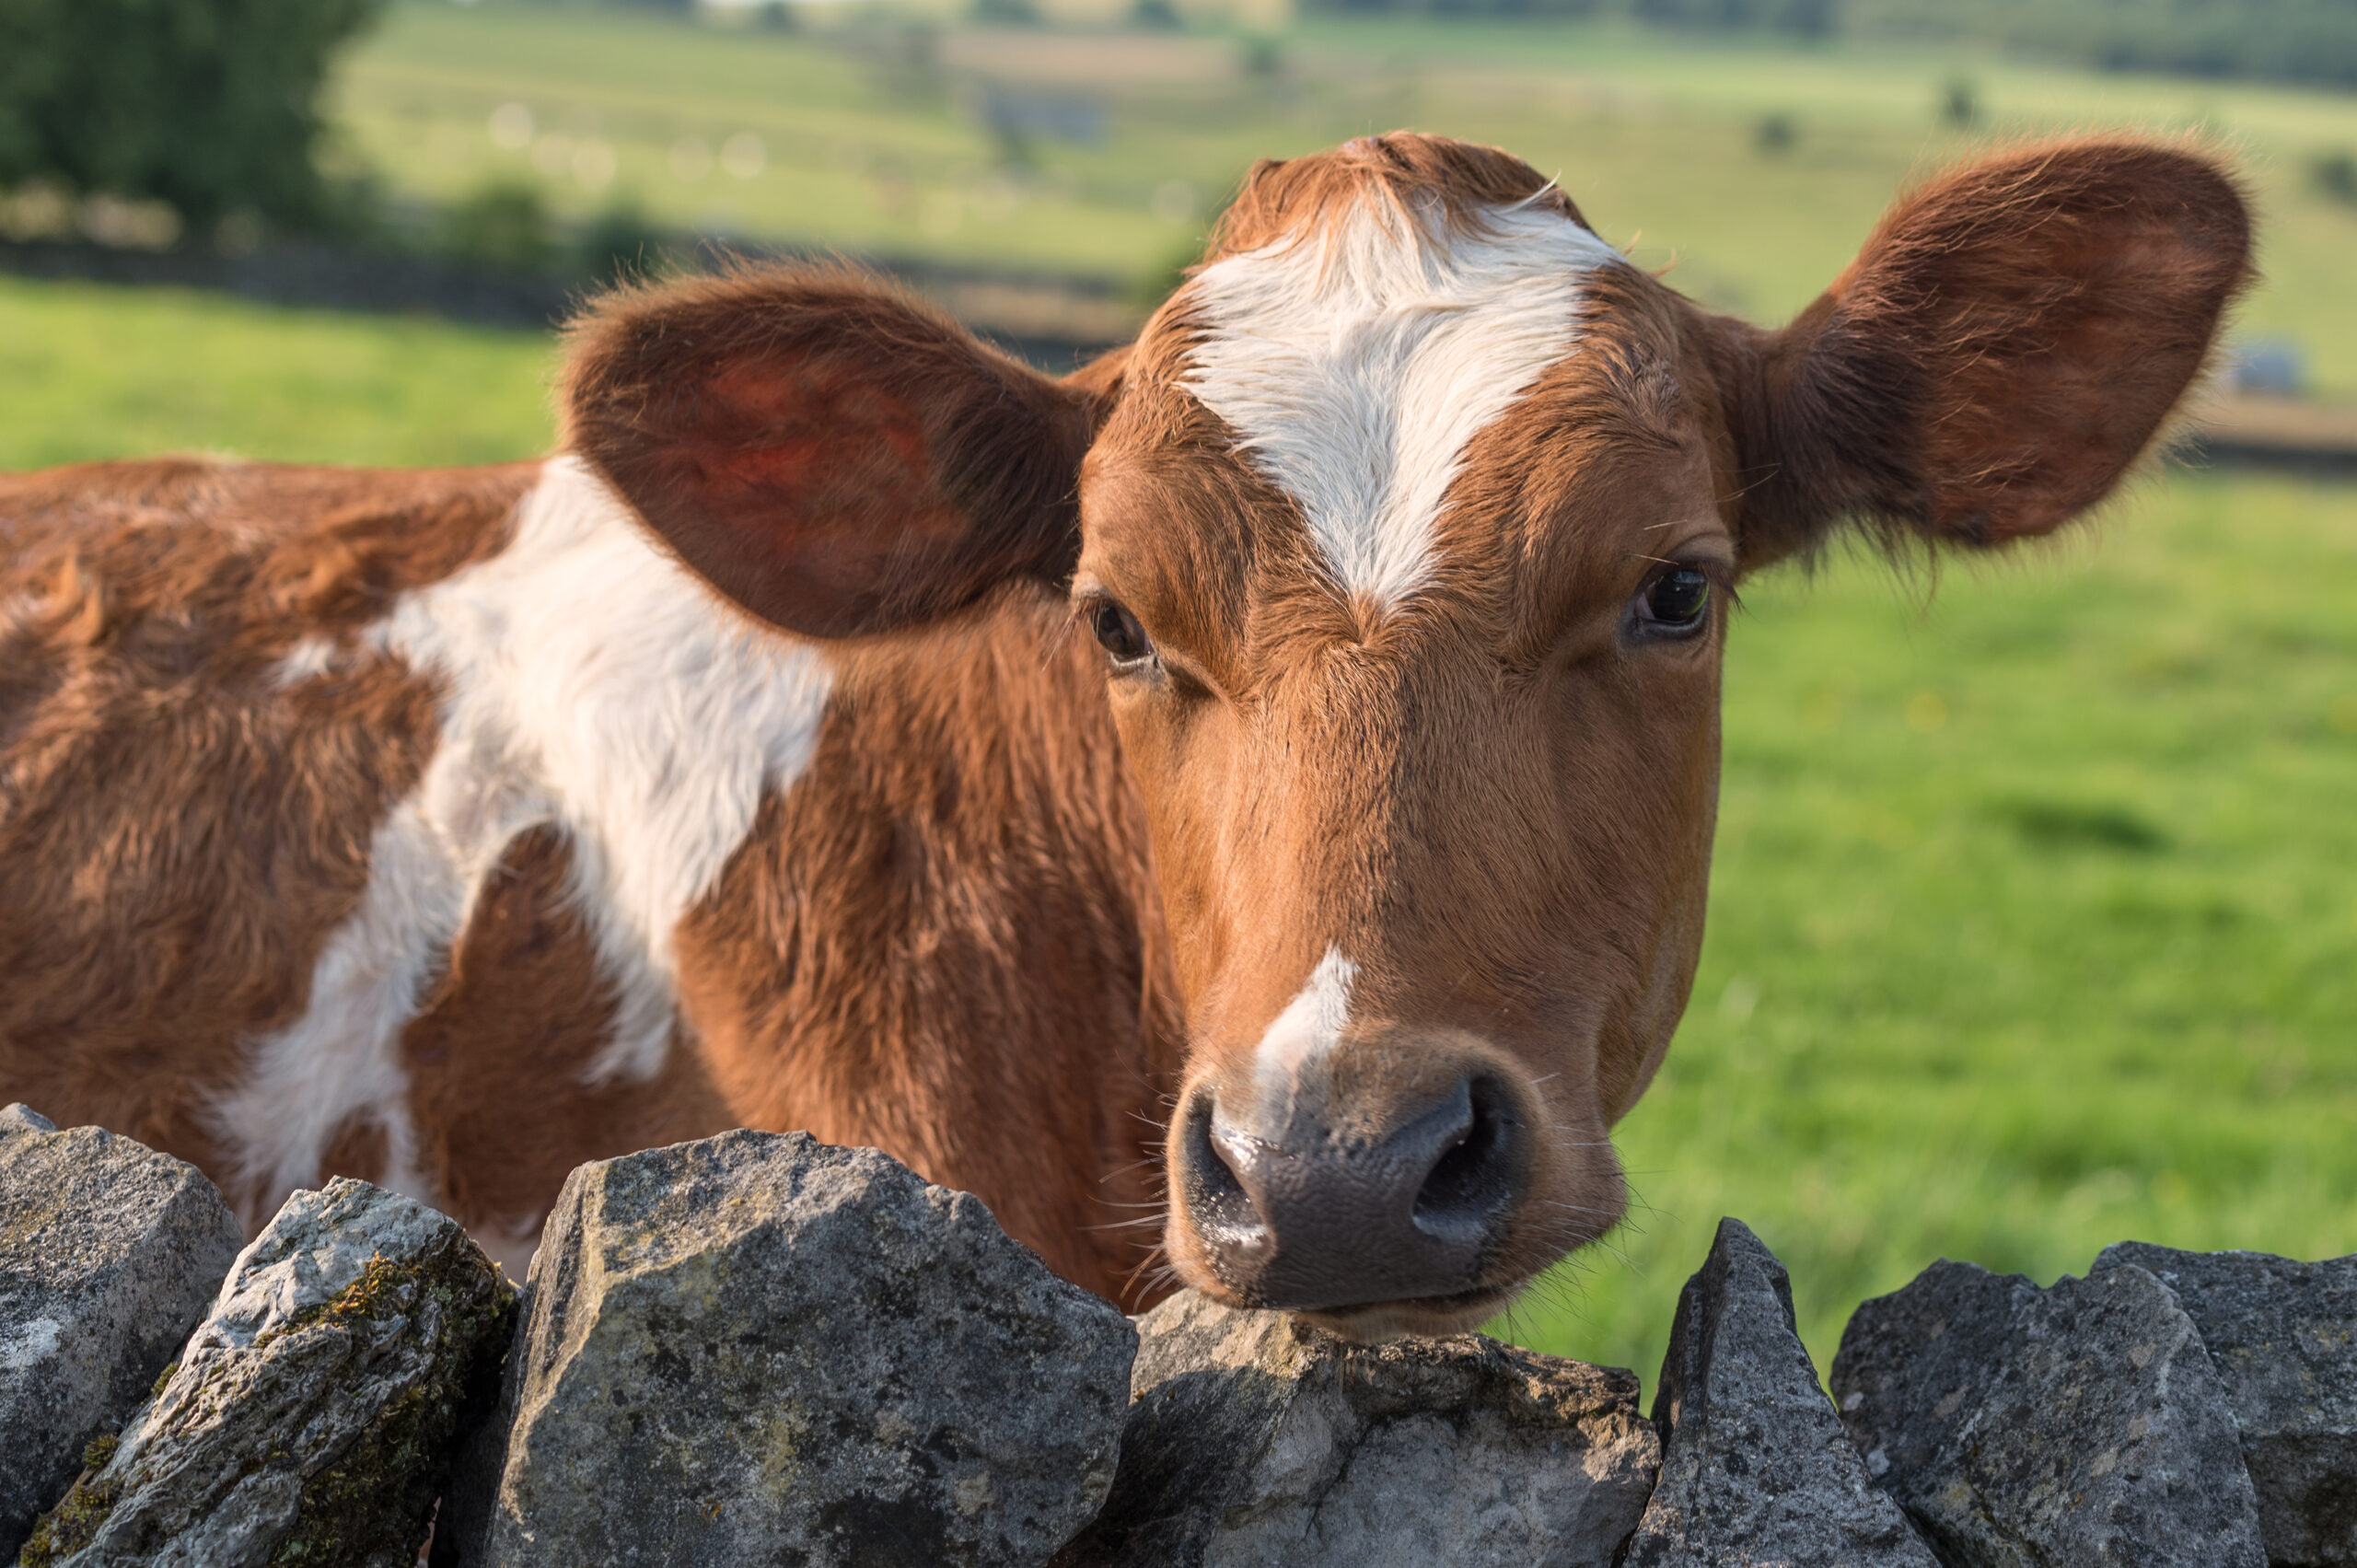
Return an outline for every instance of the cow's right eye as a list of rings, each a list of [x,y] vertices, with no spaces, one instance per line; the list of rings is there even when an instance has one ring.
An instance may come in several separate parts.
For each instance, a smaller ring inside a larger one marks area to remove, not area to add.
[[[1091,624],[1096,637],[1117,665],[1136,664],[1152,654],[1152,644],[1134,617],[1116,600],[1106,598],[1098,600],[1091,613]]]

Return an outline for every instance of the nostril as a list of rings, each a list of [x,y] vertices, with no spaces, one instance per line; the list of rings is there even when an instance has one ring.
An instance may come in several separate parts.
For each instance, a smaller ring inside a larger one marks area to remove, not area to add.
[[[1183,1119],[1181,1179],[1187,1207],[1198,1231],[1216,1250],[1251,1250],[1267,1245],[1267,1228],[1257,1208],[1220,1148],[1213,1131],[1214,1109],[1210,1095],[1199,1094],[1190,1101]]]
[[[1413,1212],[1417,1228],[1442,1240],[1474,1241],[1487,1235],[1500,1212],[1512,1203],[1520,1178],[1519,1122],[1502,1086],[1488,1078],[1474,1078],[1468,1086],[1471,1113],[1457,1139],[1437,1156],[1416,1196]]]

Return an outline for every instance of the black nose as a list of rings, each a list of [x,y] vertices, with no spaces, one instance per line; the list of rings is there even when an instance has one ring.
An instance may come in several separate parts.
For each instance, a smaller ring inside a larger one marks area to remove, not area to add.
[[[1527,1181],[1527,1139],[1503,1088],[1489,1078],[1461,1078],[1446,1098],[1375,1141],[1352,1143],[1296,1121],[1277,1144],[1228,1125],[1207,1093],[1196,1096],[1186,1109],[1179,1142],[1181,1187],[1190,1217],[1219,1277],[1253,1306],[1300,1310],[1329,1310],[1367,1304],[1456,1295],[1476,1287],[1482,1261]]]

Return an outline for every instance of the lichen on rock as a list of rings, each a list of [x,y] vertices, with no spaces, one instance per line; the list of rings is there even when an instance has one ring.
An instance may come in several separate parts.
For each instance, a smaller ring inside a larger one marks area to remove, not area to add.
[[[2260,1532],[2270,1563],[2282,1568],[2351,1568],[2357,1563],[2357,1255],[2308,1263],[2253,1251],[2197,1253],[2131,1242],[2108,1247],[2096,1262],[2096,1272],[2125,1263],[2141,1266],[2159,1279],[2192,1319],[2224,1386],[2258,1504]]]
[[[476,1441],[454,1482],[435,1551],[480,1566],[559,1562],[1034,1568],[1086,1521],[1110,1486],[1136,1336],[1118,1309],[1053,1274],[1002,1230],[977,1198],[933,1186],[878,1151],[829,1147],[806,1135],[741,1132],[579,1167],[556,1203],[532,1271],[530,1309],[506,1368],[500,1413]]]
[[[515,1291],[454,1222],[403,1197],[342,1179],[319,1192],[297,1192],[241,1258],[176,1370],[126,1427],[117,1449],[93,1471],[50,1527],[49,1562],[59,1568],[125,1568],[133,1562],[227,1568],[408,1568],[424,1541],[438,1493],[467,1415],[486,1407],[515,1312]]]
[[[1213,1563],[1234,1568],[1422,1568],[1430,1563],[1545,1563],[1556,1568],[1607,1565],[1643,1512],[1661,1458],[1655,1430],[1637,1411],[1638,1379],[1631,1373],[1529,1353],[1475,1334],[1365,1346],[1345,1342],[1279,1312],[1236,1311],[1185,1291],[1139,1319],[1142,1336],[1115,1489],[1096,1521],[1055,1560],[1056,1568],[1162,1568],[1170,1563]]]
[[[0,1561],[12,1560],[41,1512],[57,1503],[82,1467],[79,1457],[93,1434],[119,1431],[202,1316],[243,1240],[236,1220],[212,1184],[192,1167],[94,1126],[61,1131],[20,1104],[0,1109]],[[87,1496],[75,1504],[77,1519],[90,1507]]]
[[[1832,1388],[1845,1425],[1876,1482],[1906,1509],[1950,1568],[2010,1568],[2026,1563],[2125,1562],[2146,1568],[2265,1568],[2257,1509],[2224,1388],[2192,1322],[2155,1275],[2134,1263],[2104,1267],[2041,1291],[2031,1280],[1943,1260],[1899,1292],[1864,1303],[1847,1326],[1832,1372]]]

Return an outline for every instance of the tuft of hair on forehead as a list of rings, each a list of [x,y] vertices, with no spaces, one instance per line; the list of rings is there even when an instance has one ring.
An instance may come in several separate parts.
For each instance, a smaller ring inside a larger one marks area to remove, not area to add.
[[[1257,250],[1302,229],[1334,221],[1373,201],[1391,208],[1421,229],[1436,225],[1453,233],[1483,232],[1496,211],[1529,203],[1589,227],[1575,205],[1527,163],[1496,147],[1412,133],[1392,133],[1358,138],[1325,153],[1289,160],[1260,160],[1250,169],[1235,201],[1216,224],[1202,265],[1230,254]]]

